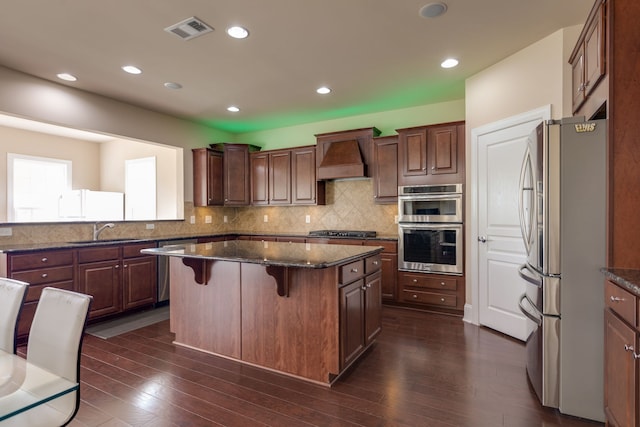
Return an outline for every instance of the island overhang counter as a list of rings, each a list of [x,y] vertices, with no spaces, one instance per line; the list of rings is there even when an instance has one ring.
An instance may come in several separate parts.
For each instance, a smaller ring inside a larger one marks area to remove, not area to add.
[[[371,345],[381,329],[381,247],[235,240],[209,243],[180,245],[142,250],[143,253],[170,257],[170,329],[175,335],[175,344],[199,350],[325,385],[331,385]]]

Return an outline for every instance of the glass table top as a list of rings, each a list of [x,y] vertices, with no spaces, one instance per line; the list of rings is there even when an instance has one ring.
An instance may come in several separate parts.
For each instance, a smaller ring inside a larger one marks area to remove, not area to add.
[[[31,363],[19,356],[13,354],[0,351],[0,421],[4,420],[27,410],[43,404],[49,401],[78,389],[79,384],[54,374]]]

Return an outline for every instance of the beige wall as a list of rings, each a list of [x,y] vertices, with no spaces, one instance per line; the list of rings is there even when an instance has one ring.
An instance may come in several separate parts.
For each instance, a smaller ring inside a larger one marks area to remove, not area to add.
[[[157,144],[142,143],[129,140],[118,139],[100,144],[101,152],[102,171],[101,176],[102,190],[125,192],[125,161],[145,157],[156,157],[156,163],[157,207],[156,211],[157,219],[173,219],[183,217],[184,200],[183,187],[178,185],[177,176],[183,176],[183,167],[182,150]]]
[[[21,154],[67,160],[72,160],[72,189],[87,189],[100,190],[100,149],[99,144],[91,142],[7,127],[0,126],[0,222],[6,221],[7,215],[7,153]]]
[[[192,148],[203,147],[212,142],[223,141],[233,141],[234,136],[226,132],[199,125],[193,122],[154,112],[111,99],[31,76],[0,66],[0,112],[15,116],[109,135],[120,136],[137,140],[155,142],[184,148],[187,153]],[[192,189],[192,159],[189,154],[183,157],[185,178],[184,183],[184,196],[187,201],[193,200]]]
[[[571,115],[571,68],[567,61],[581,30],[582,26],[575,26],[558,31],[471,77],[466,82],[466,154],[467,188],[471,188],[471,181],[474,177],[474,167],[471,156],[472,129],[551,104],[552,118],[557,119]],[[466,240],[466,271],[470,271],[471,250],[477,247],[477,237],[467,233]],[[477,285],[477,278],[467,277],[466,302],[472,305],[471,295],[472,287]],[[467,230],[470,230],[472,209],[466,209]],[[467,193],[465,204],[470,207],[471,195]]]
[[[465,110],[465,100],[460,100],[453,101],[410,108],[387,111],[379,113],[354,116],[343,118],[257,132],[238,134],[236,138],[237,142],[251,143],[262,147],[266,150],[316,144],[315,134],[362,128],[375,127],[380,130],[382,136],[395,134],[396,129],[447,122],[464,120]]]

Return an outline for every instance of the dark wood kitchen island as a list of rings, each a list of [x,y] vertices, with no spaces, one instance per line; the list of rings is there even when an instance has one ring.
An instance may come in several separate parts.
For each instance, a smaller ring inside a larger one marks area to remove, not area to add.
[[[175,344],[203,351],[325,385],[329,385],[365,352],[381,330],[381,247],[252,241],[239,240],[146,249],[142,253],[170,257],[170,329],[175,335]]]

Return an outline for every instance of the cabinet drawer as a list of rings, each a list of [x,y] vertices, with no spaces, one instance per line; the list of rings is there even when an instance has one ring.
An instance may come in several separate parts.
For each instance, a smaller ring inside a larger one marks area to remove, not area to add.
[[[457,290],[457,279],[452,277],[435,277],[430,275],[406,274],[401,274],[401,281],[404,287],[421,288],[434,289],[453,290],[451,291]]]
[[[605,284],[605,302],[606,306],[615,312],[631,325],[636,326],[636,310],[637,300],[634,295],[611,282],[607,281]]]
[[[147,242],[146,243],[132,244],[123,246],[123,258],[131,258],[145,256],[150,256],[152,255],[142,254],[140,252],[142,249],[155,248],[157,244],[153,243]]]
[[[89,248],[78,249],[78,263],[86,263],[91,262],[112,260],[116,260],[120,258],[120,246],[101,246],[103,247]]]
[[[365,259],[365,274],[369,274],[374,272],[380,270],[381,266],[381,256],[382,255],[378,254],[377,255],[371,256]]]
[[[397,251],[397,242],[386,241],[374,240],[365,240],[364,245],[367,246],[380,246],[384,248],[383,252],[388,253],[396,253]]]
[[[451,307],[456,307],[457,303],[457,297],[454,295],[425,292],[408,290],[403,290],[402,295],[402,301],[409,302]]]
[[[41,293],[44,288],[49,286],[54,287],[59,289],[63,289],[71,291],[74,291],[73,281],[65,281],[48,284],[29,285],[27,294],[25,298],[25,302],[30,302],[39,300]]]
[[[27,270],[52,266],[69,265],[73,264],[73,255],[72,251],[45,251],[26,254],[15,255],[11,256],[11,270],[14,271]]]
[[[62,281],[73,280],[73,266],[66,266],[64,267],[56,267],[25,271],[17,272],[12,274],[12,278],[26,282],[32,285],[37,284],[43,284]]]
[[[340,283],[345,284],[349,283],[362,277],[364,273],[364,260],[359,260],[340,267]]]

